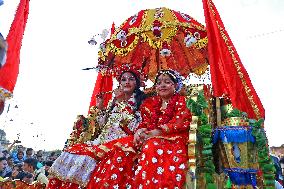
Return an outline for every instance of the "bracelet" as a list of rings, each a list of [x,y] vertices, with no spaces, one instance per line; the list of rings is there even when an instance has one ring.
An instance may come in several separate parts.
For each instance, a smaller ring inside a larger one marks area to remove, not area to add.
[[[161,125],[160,127],[162,131],[166,132],[164,133],[169,133],[169,129],[167,125]]]

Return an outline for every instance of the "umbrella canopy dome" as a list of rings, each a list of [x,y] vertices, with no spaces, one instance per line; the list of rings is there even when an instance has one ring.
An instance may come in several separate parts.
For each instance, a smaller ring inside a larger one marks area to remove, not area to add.
[[[173,69],[185,76],[192,72],[201,75],[206,71],[208,65],[207,56],[207,36],[205,27],[187,14],[182,13],[166,8],[156,8],[143,10],[132,16],[123,23],[111,34],[110,38],[100,45],[98,69],[102,72],[109,70],[115,73],[123,67],[123,65],[134,65],[142,73],[152,80],[160,69]]]

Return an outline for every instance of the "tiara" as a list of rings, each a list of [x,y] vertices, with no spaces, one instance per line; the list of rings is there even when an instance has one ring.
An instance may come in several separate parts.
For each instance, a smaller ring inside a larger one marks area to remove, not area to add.
[[[122,65],[117,67],[113,70],[113,74],[116,79],[119,80],[121,75],[125,72],[131,72],[135,74],[139,79],[140,77],[141,83],[144,80],[146,80],[147,76],[145,73],[134,64],[122,64]]]
[[[157,76],[163,74],[167,74],[174,78],[176,80],[177,84],[176,91],[178,92],[182,89],[183,85],[183,79],[182,77],[177,71],[169,69],[170,70],[162,70],[158,71],[157,75],[156,73],[156,79],[157,77]]]

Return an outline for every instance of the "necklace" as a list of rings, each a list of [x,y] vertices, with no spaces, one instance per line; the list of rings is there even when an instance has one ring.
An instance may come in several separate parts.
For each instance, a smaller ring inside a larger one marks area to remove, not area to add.
[[[169,102],[167,101],[162,101],[162,104],[160,110],[165,110],[167,107]]]
[[[161,125],[168,123],[172,118],[174,115],[176,102],[177,102],[179,97],[178,95],[174,95],[167,103],[164,109],[162,109],[162,100],[159,96],[155,101],[155,104],[153,105],[153,109],[151,117],[151,124],[148,125],[148,129],[154,129]]]

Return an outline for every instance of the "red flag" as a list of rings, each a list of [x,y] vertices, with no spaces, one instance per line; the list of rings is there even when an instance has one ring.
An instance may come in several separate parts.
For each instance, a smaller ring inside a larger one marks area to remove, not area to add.
[[[215,96],[220,97],[223,95],[228,95],[230,98],[233,106],[238,109],[247,113],[250,118],[264,118],[265,114],[265,111],[259,98],[242,63],[234,46],[223,24],[220,16],[215,6],[211,0],[203,0],[203,5],[204,11],[207,30],[208,40],[208,49],[210,68],[212,83]]]
[[[17,78],[19,71],[20,55],[20,51],[22,43],[22,40],[27,20],[29,11],[29,0],[20,0],[12,25],[11,25],[9,33],[6,39],[8,44],[7,56],[6,63],[0,70],[0,97],[8,98],[11,97],[17,80]]]

